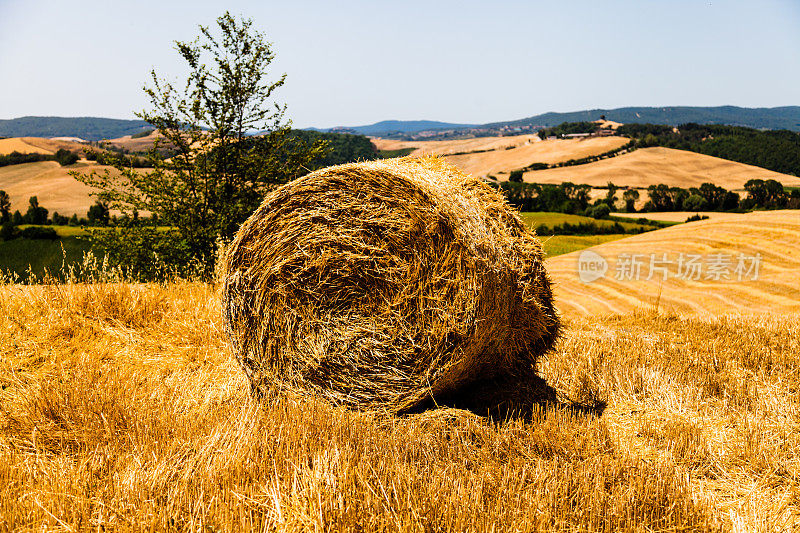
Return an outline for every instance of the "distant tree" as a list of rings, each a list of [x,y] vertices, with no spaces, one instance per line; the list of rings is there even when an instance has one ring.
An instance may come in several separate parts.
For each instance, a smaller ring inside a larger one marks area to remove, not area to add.
[[[89,223],[94,226],[107,226],[110,218],[110,211],[107,203],[98,200],[88,210],[87,216]]]
[[[699,188],[690,188],[690,195],[696,195],[702,197],[705,201],[705,205],[703,209],[715,210],[721,208],[725,196],[728,191],[721,187],[717,186],[712,183],[707,182],[702,184]]]
[[[615,204],[617,199],[616,194],[619,189],[619,187],[615,185],[611,182],[607,182],[607,187],[608,187],[606,196],[604,201],[610,208],[613,212],[615,209]]]
[[[693,211],[695,212],[703,210],[708,206],[708,202],[704,197],[697,194],[691,194],[683,203],[683,208],[688,211]]]
[[[36,195],[29,198],[29,206],[24,218],[24,222],[28,224],[45,225],[48,221],[48,210],[40,206]]]
[[[517,183],[522,183],[523,181],[523,171],[521,170],[513,170],[512,172],[511,170],[509,177],[509,181]]]
[[[0,240],[6,241],[11,240],[19,236],[19,231],[13,223],[9,220],[2,223],[2,226],[0,226]]]
[[[781,183],[773,179],[770,179],[765,181],[764,185],[766,190],[766,206],[776,208],[785,207],[788,202],[788,196],[785,191],[785,189]]]
[[[607,218],[612,210],[607,203],[604,202],[599,204],[591,209],[591,216],[596,219],[600,219]]]
[[[10,222],[11,218],[11,213],[10,209],[11,207],[10,198],[8,194],[4,190],[0,190],[0,223]]]
[[[745,184],[745,190],[755,206],[765,206],[768,194],[765,182],[760,179],[750,179]]]
[[[55,159],[59,164],[63,166],[67,166],[75,163],[79,160],[79,156],[74,153],[64,149],[59,149],[55,155]]]
[[[723,199],[721,207],[724,210],[728,211],[733,210],[738,208],[740,203],[740,196],[738,193],[731,191],[727,191]]]
[[[628,212],[635,212],[635,202],[639,200],[640,195],[638,189],[630,188],[623,192],[623,200],[625,204],[625,210]]]
[[[79,221],[77,215],[78,214],[74,214],[69,218],[68,225],[71,226],[79,226]]]
[[[25,223],[23,215],[21,214],[19,210],[15,210],[13,214],[12,215],[12,224],[16,226],[16,225],[20,225]]]
[[[52,224],[57,225],[67,225],[69,219],[65,216],[61,215],[57,212],[54,212],[51,218],[52,222]]]

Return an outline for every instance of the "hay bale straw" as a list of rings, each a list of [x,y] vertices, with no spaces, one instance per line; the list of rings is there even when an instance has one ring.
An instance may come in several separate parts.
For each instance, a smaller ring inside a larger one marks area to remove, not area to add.
[[[223,296],[225,328],[238,359],[258,394],[281,389],[319,397],[355,408],[407,413],[440,396],[457,394],[475,382],[496,377],[531,376],[538,356],[551,347],[560,329],[540,243],[497,191],[436,158],[411,159],[407,158],[339,165],[314,172],[274,190],[241,228],[225,254]]]

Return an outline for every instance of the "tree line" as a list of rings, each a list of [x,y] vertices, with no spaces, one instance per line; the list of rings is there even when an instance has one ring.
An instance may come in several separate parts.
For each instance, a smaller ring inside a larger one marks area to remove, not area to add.
[[[56,239],[57,235],[54,229],[43,227],[49,225],[83,227],[98,227],[121,224],[125,221],[121,218],[111,216],[108,204],[98,200],[89,208],[85,217],[78,217],[77,213],[69,217],[55,212],[50,215],[49,210],[40,204],[37,196],[30,196],[25,214],[19,210],[11,211],[12,207],[9,196],[6,191],[0,189],[0,239],[7,240],[19,237],[35,239]],[[22,229],[18,227],[24,225],[36,226]]]
[[[72,165],[79,160],[79,156],[73,152],[64,149],[60,149],[54,154],[26,153],[15,151],[5,155],[0,155],[0,167],[26,163],[46,161],[55,161],[64,166]]]

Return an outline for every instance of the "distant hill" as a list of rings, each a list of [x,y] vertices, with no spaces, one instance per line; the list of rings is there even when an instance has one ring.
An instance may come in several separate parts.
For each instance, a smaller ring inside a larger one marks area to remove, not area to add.
[[[745,108],[733,106],[705,107],[682,107],[629,107],[613,109],[596,109],[563,113],[552,112],[518,120],[488,124],[484,126],[515,126],[534,125],[550,127],[566,122],[590,121],[599,119],[602,114],[609,120],[625,123],[642,123],[663,124],[676,126],[687,123],[736,125],[760,129],[784,129],[800,131],[800,106],[791,106],[771,108]]]
[[[0,136],[5,137],[79,137],[86,140],[97,140],[117,138],[136,133],[143,130],[153,128],[147,122],[140,120],[131,120],[90,117],[46,117],[29,116],[6,120],[0,120]]]
[[[339,132],[354,133],[371,136],[385,136],[393,134],[404,134],[413,133],[430,130],[457,129],[473,127],[475,125],[467,124],[459,124],[425,120],[410,121],[390,120],[385,120],[371,125],[348,127],[339,127],[324,129],[310,128],[308,129],[327,132]]]
[[[687,123],[732,125],[763,129],[785,129],[800,132],[800,106],[791,106],[771,108],[745,108],[733,106],[703,107],[672,106],[668,107],[629,107],[613,109],[595,109],[570,112],[550,112],[522,119],[476,125],[445,123],[433,121],[383,121],[367,126],[330,128],[322,131],[340,131],[401,140],[441,140],[454,138],[525,134],[535,132],[543,127],[551,127],[567,122],[594,121],[604,115],[607,120],[624,123],[642,123],[663,124],[676,126]]]

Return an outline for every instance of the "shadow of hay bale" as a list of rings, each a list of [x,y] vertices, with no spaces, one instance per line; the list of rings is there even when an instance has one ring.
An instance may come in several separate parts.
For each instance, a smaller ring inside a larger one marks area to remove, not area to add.
[[[577,403],[568,399],[560,398],[556,390],[547,384],[544,379],[530,371],[522,373],[508,374],[475,380],[457,390],[436,398],[430,397],[403,414],[415,414],[442,408],[450,408],[466,410],[480,416],[501,420],[519,419],[530,420],[533,414],[544,409],[566,409],[577,415],[600,417],[606,408],[606,402]]]
[[[353,408],[386,410],[397,414],[414,410],[432,398],[458,397],[464,388],[485,381],[478,393],[491,396],[489,383],[501,382],[521,368],[534,369],[538,358],[552,347],[560,329],[540,242],[497,191],[440,160],[431,158],[373,161],[331,167],[308,174],[275,190],[243,225],[226,251],[223,268],[223,309],[225,329],[235,354],[258,394],[288,390]]]

